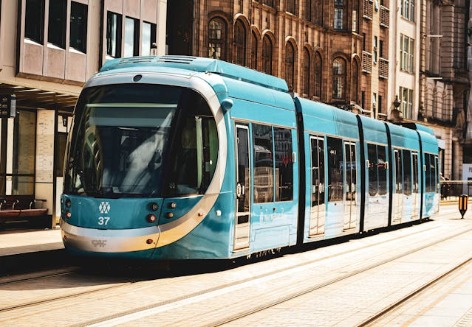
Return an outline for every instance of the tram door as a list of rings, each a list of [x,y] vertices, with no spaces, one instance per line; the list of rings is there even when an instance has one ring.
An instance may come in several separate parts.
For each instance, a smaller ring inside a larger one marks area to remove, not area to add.
[[[325,163],[324,142],[324,138],[315,137],[311,137],[310,144],[311,142],[311,186],[310,217],[310,224],[309,233],[311,237],[324,234],[325,228],[325,217],[326,213],[325,196]]]
[[[394,157],[395,187],[393,195],[392,218],[392,224],[397,224],[401,223],[402,218],[403,204],[403,195],[402,197],[403,192],[402,188],[403,182],[402,156],[401,150],[394,150]]]
[[[412,211],[412,218],[415,219],[419,219],[419,209],[420,201],[419,203],[420,198],[419,193],[419,181],[418,176],[419,166],[418,157],[418,153],[414,152],[412,152],[412,184],[413,182],[412,189],[412,200],[413,204]]]
[[[345,195],[345,201],[344,230],[348,230],[356,227],[357,219],[357,195],[356,191],[357,185],[356,162],[356,147],[354,143],[347,142],[344,144],[345,148],[345,172],[346,176]]]
[[[241,125],[237,125],[236,128],[236,185],[236,210],[234,234],[234,250],[244,249],[249,247],[250,221],[250,159],[249,136],[249,131],[247,126]]]
[[[325,232],[327,237],[334,237],[342,234],[344,230],[344,174],[345,166],[343,163],[343,143],[342,139],[327,137],[327,172],[328,196]]]

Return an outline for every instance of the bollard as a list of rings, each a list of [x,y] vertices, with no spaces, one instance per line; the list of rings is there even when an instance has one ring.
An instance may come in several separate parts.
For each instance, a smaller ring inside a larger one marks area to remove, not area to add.
[[[459,196],[459,210],[461,214],[462,218],[460,219],[463,219],[465,214],[467,210],[468,204],[468,195],[463,194]]]

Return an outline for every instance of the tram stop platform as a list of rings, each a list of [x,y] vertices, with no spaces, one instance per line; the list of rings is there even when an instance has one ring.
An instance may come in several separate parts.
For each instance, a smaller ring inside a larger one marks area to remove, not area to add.
[[[41,230],[35,229],[12,229],[0,230],[0,276],[14,272],[29,271],[60,262],[66,256],[64,247],[62,242],[60,230],[58,226],[53,229],[45,229]]]

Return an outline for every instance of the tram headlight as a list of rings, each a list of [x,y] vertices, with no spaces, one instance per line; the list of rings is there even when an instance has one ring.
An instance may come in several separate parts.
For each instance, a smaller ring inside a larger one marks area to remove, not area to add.
[[[70,219],[72,215],[70,211],[67,210],[65,213],[65,217],[66,219]]]
[[[71,206],[71,200],[70,199],[66,199],[65,202],[65,204],[66,208],[70,208]]]
[[[157,221],[157,219],[156,215],[152,214],[148,214],[146,218],[146,219],[149,223],[153,223]]]
[[[157,211],[159,207],[157,203],[153,202],[149,204],[149,207],[151,211]]]

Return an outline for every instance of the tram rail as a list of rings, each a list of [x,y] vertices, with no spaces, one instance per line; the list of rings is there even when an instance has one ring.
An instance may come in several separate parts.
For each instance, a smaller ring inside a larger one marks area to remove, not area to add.
[[[90,282],[90,274],[85,275],[82,269],[71,268],[33,276],[16,276],[0,279],[0,299],[3,292],[9,289],[34,289],[37,284],[54,287],[53,280],[70,288],[63,293],[40,298],[29,297],[19,301],[0,305],[0,323],[16,323],[20,325],[29,319],[44,319],[45,311],[50,316],[58,315],[66,309],[88,313],[81,318],[74,316],[64,325],[87,326],[110,326],[155,321],[170,325],[190,323],[197,326],[238,325],[252,316],[305,296],[316,296],[316,292],[328,289],[400,259],[417,252],[429,252],[432,247],[465,235],[472,234],[472,225],[452,224],[447,230],[432,222],[409,228],[360,239],[354,241],[284,256],[247,265],[236,265],[226,269],[207,270],[214,280],[208,283],[208,278],[197,270],[182,275],[172,272],[160,278],[119,278],[100,275],[97,282]],[[93,307],[103,307],[113,298],[115,310],[89,311]],[[133,293],[140,293],[138,297],[152,300],[137,303],[129,295]],[[369,324],[369,319],[359,319],[357,323]],[[435,281],[424,281],[423,290]],[[225,305],[228,298],[233,300],[233,306]],[[385,308],[377,314],[368,317],[381,316]],[[198,312],[196,317],[187,313]],[[387,253],[384,249],[397,249]],[[409,244],[401,249],[399,244]],[[447,270],[453,271],[458,265]],[[461,262],[471,260],[472,256]],[[92,301],[93,305],[85,303]],[[26,311],[29,317],[24,317]]]

